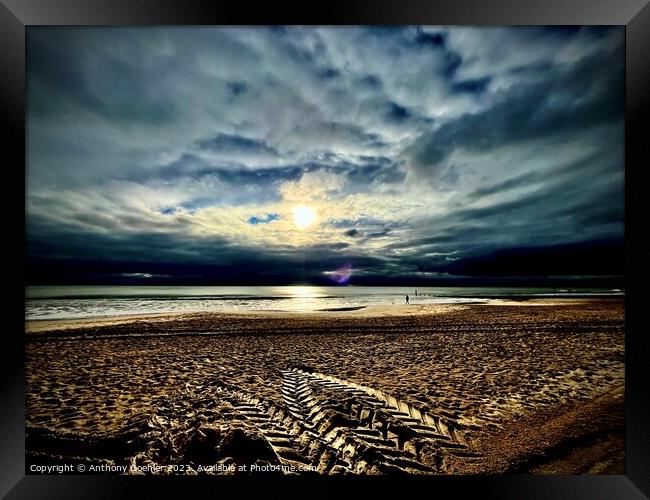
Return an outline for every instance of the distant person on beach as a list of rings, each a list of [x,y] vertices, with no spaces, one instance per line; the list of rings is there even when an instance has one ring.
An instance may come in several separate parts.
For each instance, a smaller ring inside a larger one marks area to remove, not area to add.
[[[418,294],[418,293],[416,289],[415,291],[415,295],[417,298]]]
[[[406,304],[409,304],[409,297],[410,296],[406,295]]]

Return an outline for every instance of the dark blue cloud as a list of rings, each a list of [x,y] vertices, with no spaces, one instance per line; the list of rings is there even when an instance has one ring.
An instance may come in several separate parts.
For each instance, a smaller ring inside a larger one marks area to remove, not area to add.
[[[259,168],[259,169],[250,168],[244,165],[234,165],[216,160],[211,161],[190,153],[185,153],[179,159],[160,167],[154,172],[132,172],[124,178],[137,182],[150,182],[160,180],[168,182],[185,178],[198,179],[205,177],[214,177],[225,183],[232,184],[270,183],[278,181],[297,180],[303,172],[311,170],[310,166],[295,165]]]
[[[243,136],[221,133],[208,139],[204,139],[196,142],[200,149],[221,152],[248,153],[276,155],[279,153],[274,149],[270,147],[262,140],[252,138]]]
[[[415,164],[424,168],[428,167],[434,169],[450,154],[456,149],[461,148],[472,151],[485,151],[505,145],[543,137],[548,138],[577,131],[623,118],[624,81],[622,48],[616,50],[599,52],[570,67],[556,69],[533,83],[503,91],[498,102],[486,110],[473,114],[465,114],[453,121],[448,122],[434,132],[421,136],[410,149]],[[555,96],[562,100],[553,102]]]
[[[180,115],[180,109],[162,93],[151,88],[150,83],[157,75],[122,59],[103,54],[98,69],[102,74],[101,85],[91,85],[85,73],[82,40],[76,38],[73,31],[66,32],[54,31],[50,28],[31,29],[26,56],[29,72],[27,80],[28,104],[32,112],[45,115],[59,115],[84,110],[117,122],[131,122],[157,125],[173,123]],[[53,35],[58,40],[56,44],[49,43]],[[81,38],[87,35],[88,31],[80,31]],[[161,73],[167,72],[167,68],[160,68]]]
[[[451,80],[454,76],[462,64],[463,60],[462,56],[458,53],[451,51],[447,51],[444,55],[442,71],[443,76],[448,79]]]
[[[445,266],[447,272],[468,276],[538,276],[542,277],[579,275],[590,276],[610,276],[623,275],[625,266],[624,247],[622,240],[597,240],[570,244],[512,248],[500,250],[484,255],[459,260]]]
[[[323,79],[326,80],[330,80],[341,76],[341,72],[338,70],[334,68],[329,67],[327,68],[323,68],[317,71],[317,73],[318,77]]]
[[[485,92],[490,83],[491,79],[490,77],[483,77],[485,78],[472,79],[452,82],[451,87],[453,92],[464,93],[481,94]]]
[[[398,166],[394,164],[386,166],[376,165],[357,166],[345,169],[349,181],[354,185],[367,186],[372,183],[387,184],[397,184],[403,182],[407,173]]]
[[[532,77],[539,77],[554,71],[555,69],[553,64],[548,61],[537,61],[530,64],[518,65],[508,69],[506,73],[512,76],[517,77],[527,76]]]
[[[418,28],[417,33],[415,37],[415,43],[421,46],[426,47],[432,47],[437,48],[445,46],[446,38],[445,33],[430,33],[422,31],[422,29]]]
[[[366,237],[369,238],[381,238],[390,235],[393,231],[389,228],[384,228],[383,230],[376,232],[372,232],[366,233]]]
[[[403,122],[412,116],[411,115],[408,110],[404,107],[397,104],[398,103],[390,102],[387,109],[386,116],[389,121],[399,122]]]
[[[380,90],[383,86],[381,80],[377,76],[373,75],[366,75],[358,80],[362,87],[365,87],[369,89],[376,90]]]
[[[228,89],[232,94],[234,98],[247,91],[249,85],[245,82],[237,81],[233,81],[226,83]]]
[[[356,269],[380,269],[383,260],[348,251],[342,255],[349,247],[344,243],[325,244],[302,248],[299,255],[285,252],[281,250],[260,252],[258,248],[235,245],[220,237],[194,238],[187,236],[145,232],[134,235],[84,233],[76,231],[65,231],[60,227],[56,232],[56,239],[36,234],[32,230],[28,234],[28,282],[33,283],[121,283],[126,275],[150,273],[153,277],[147,283],[174,284],[246,283],[253,284],[279,284],[309,282],[326,284],[328,280],[325,273],[352,261]]]

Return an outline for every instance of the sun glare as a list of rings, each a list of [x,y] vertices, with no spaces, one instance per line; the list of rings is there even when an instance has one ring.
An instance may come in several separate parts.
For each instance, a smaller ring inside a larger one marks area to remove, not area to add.
[[[314,210],[308,206],[302,205],[294,207],[293,212],[294,222],[297,227],[301,228],[305,228],[311,225],[315,222],[316,218],[316,214]]]

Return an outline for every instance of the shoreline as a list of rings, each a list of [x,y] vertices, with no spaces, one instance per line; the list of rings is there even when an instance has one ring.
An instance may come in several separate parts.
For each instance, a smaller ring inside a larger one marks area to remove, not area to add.
[[[423,304],[403,304],[356,306],[308,311],[254,310],[238,310],[196,311],[186,312],[178,311],[95,316],[78,318],[59,318],[25,319],[25,334],[32,334],[60,330],[70,330],[88,328],[97,328],[142,322],[153,323],[162,323],[211,317],[215,319],[234,318],[273,318],[284,317],[288,319],[294,318],[355,317],[377,317],[394,316],[398,317],[418,315],[434,315],[456,310],[462,310],[473,305],[502,306],[567,306],[603,300],[622,300],[622,297],[613,296],[589,298],[570,297],[534,298],[524,297],[498,298],[488,299],[484,302],[431,303]]]

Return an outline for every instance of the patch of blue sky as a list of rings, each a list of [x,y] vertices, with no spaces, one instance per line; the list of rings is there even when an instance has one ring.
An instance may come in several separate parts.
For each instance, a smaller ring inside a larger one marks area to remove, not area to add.
[[[263,216],[255,216],[257,215],[252,216],[248,219],[248,223],[252,225],[267,224],[280,219],[282,217],[276,213],[268,213]]]

